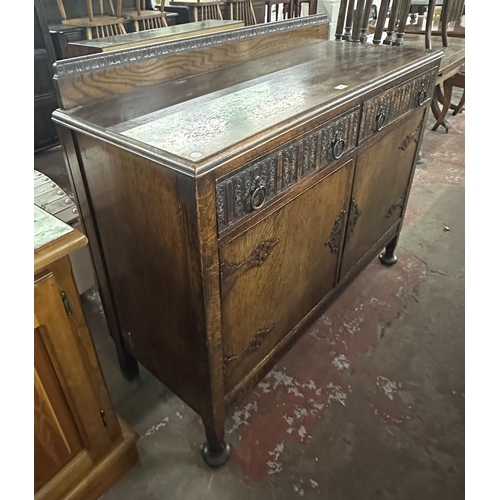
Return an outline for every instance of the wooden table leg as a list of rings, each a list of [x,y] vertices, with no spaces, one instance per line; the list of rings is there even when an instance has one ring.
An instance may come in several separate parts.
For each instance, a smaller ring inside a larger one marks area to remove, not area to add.
[[[450,108],[453,86],[451,80],[446,80],[443,82],[444,92],[444,97],[441,112],[432,130],[435,131],[439,128],[439,126],[443,125],[447,114]],[[449,129],[449,126],[445,126],[447,133]],[[437,89],[434,94],[437,98]]]
[[[465,88],[462,96],[456,108],[453,113],[453,116],[455,116],[461,112],[463,111],[465,102]]]
[[[434,126],[432,130],[435,131],[440,125],[444,127],[447,133],[449,131],[450,127],[449,123],[443,118],[441,123],[439,123],[439,120],[441,115],[441,111],[439,107],[439,102],[438,100],[436,86],[433,95],[431,103],[431,110],[434,116],[438,121],[436,125]]]

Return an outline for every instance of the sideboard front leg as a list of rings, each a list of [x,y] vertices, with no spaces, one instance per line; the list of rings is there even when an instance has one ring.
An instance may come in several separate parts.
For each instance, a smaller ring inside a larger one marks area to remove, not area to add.
[[[380,261],[387,266],[392,266],[397,262],[397,258],[394,252],[397,245],[398,240],[398,236],[395,236],[389,243],[386,247],[385,252],[379,256]]]
[[[202,447],[201,451],[203,459],[210,467],[215,468],[223,466],[228,461],[230,454],[230,447],[224,440],[224,422],[221,422],[220,425],[209,424],[205,423],[205,430],[207,441]]]

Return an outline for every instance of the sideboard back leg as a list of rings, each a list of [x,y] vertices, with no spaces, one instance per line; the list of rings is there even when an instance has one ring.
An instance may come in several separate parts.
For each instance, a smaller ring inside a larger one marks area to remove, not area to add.
[[[221,425],[216,425],[205,423],[205,431],[207,440],[202,447],[201,451],[203,459],[210,467],[215,468],[223,466],[228,461],[230,454],[230,447],[224,440],[224,422],[221,422]],[[217,427],[221,427],[218,431]]]
[[[130,354],[122,344],[122,340],[115,340],[114,338],[118,358],[121,371],[123,375],[127,381],[131,381],[136,378],[139,374],[139,369],[137,360]]]
[[[397,245],[398,239],[398,235],[392,239],[387,245],[384,253],[380,254],[379,258],[382,263],[387,266],[392,266],[397,262],[397,258],[394,252]]]

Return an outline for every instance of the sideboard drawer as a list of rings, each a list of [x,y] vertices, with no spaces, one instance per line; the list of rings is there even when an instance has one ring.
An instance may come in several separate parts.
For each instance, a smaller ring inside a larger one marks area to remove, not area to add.
[[[338,117],[315,131],[287,145],[260,159],[233,172],[217,181],[216,188],[218,231],[220,233],[252,212],[261,208],[268,202],[300,180],[315,171],[342,159],[356,148],[360,107],[356,107],[351,111]]]
[[[236,237],[220,248],[220,272],[222,304],[222,328],[225,382],[226,394],[231,393],[323,297],[334,285],[346,226],[349,197],[353,174],[353,160],[349,160],[346,164],[329,174],[299,196],[262,220],[250,229]]]
[[[372,98],[363,103],[360,132],[360,142],[379,132],[389,124],[412,110],[422,106],[432,97],[434,89],[437,72],[437,67],[423,74],[402,84]]]

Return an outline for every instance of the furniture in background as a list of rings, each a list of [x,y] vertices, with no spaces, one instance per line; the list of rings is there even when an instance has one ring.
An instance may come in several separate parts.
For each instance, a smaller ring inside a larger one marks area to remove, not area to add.
[[[300,17],[302,14],[302,8],[305,3],[308,6],[307,15],[312,15],[317,13],[317,0],[294,0],[294,12],[293,16],[296,17]]]
[[[223,0],[225,4],[229,6],[229,16],[230,20],[242,20],[245,26],[248,26],[257,24],[257,21],[251,0]]]
[[[83,59],[58,61],[55,68],[62,108],[54,113],[95,264],[103,304],[120,357],[125,353],[140,362],[203,418],[207,441],[201,453],[209,466],[221,466],[230,454],[224,438],[224,422],[230,411],[267,373],[316,318],[385,247],[380,259],[385,266],[396,263],[395,249],[402,224],[428,110],[442,52],[416,49],[392,50],[382,59],[379,46],[328,41],[329,23],[325,14],[248,27],[242,30],[198,38],[194,44],[165,43],[152,61],[146,48],[122,53],[119,84],[115,79],[116,67],[107,67],[114,54],[90,55]],[[138,370],[129,357],[121,363],[130,379]],[[136,76],[147,59],[149,71],[139,80]]]
[[[167,27],[166,15],[164,11],[165,7],[165,0],[161,0],[158,10],[146,10],[146,0],[136,0],[136,10],[124,11],[122,14],[125,19],[133,21],[135,31],[138,32],[142,30],[146,30],[158,28]]]
[[[96,500],[137,461],[136,434],[113,410],[92,340],[85,322],[73,276],[69,255],[86,245],[86,236],[35,206],[34,211],[34,473],[35,500]]]
[[[39,0],[35,0],[34,5],[34,147],[35,153],[57,145],[59,141],[55,126],[51,119],[52,112],[57,108],[57,100],[52,80],[53,75],[52,66],[56,58],[49,34],[44,12],[43,7]]]
[[[109,6],[109,13],[105,13],[103,0],[99,0],[99,14],[95,16],[93,5],[93,0],[86,1],[87,9],[87,16],[79,18],[68,18],[66,12],[63,0],[57,0],[62,20],[60,21],[64,25],[68,25],[78,27],[85,29],[87,39],[98,38],[126,33],[123,23],[125,19],[121,17],[122,5],[122,0],[117,0],[118,4],[116,13],[112,0],[108,0]]]
[[[190,20],[195,22],[209,20],[223,20],[221,9],[223,2],[222,0],[218,1],[202,0],[171,0],[169,5],[184,7],[188,8],[190,13]]]
[[[429,49],[437,44],[444,54],[437,79],[431,105],[431,109],[436,119],[433,131],[442,126],[449,131],[449,125],[445,119],[446,114],[451,106],[450,100],[453,86],[465,86],[465,76],[461,70],[465,63],[465,36],[448,38],[448,13],[452,11],[458,12],[457,7],[463,8],[464,0],[443,0],[438,24],[439,30],[439,36],[433,36],[434,11],[436,0],[427,0],[426,19],[426,25],[422,35],[413,33],[406,34],[407,27],[412,25],[407,23],[412,0],[382,0],[378,17],[374,31],[372,43],[398,47],[402,45]],[[335,38],[349,42],[367,42],[370,2],[366,0],[341,0]],[[465,101],[465,92],[459,104],[454,108],[457,112],[462,108]],[[451,78],[445,88],[445,94],[440,90],[440,85]],[[440,100],[443,104],[443,109],[439,107]],[[392,6],[388,20],[387,15]]]
[[[293,4],[294,0],[265,0],[266,8],[266,21],[269,22],[283,20],[292,17],[293,8]],[[273,10],[275,15],[273,20]],[[280,13],[280,8],[281,10],[281,16]]]
[[[84,232],[80,221],[79,214],[74,202],[66,192],[50,178],[46,175],[35,170],[34,173],[34,204],[79,232]],[[94,272],[88,246],[85,246],[71,253],[70,257],[73,273],[79,294],[82,294],[95,286]]]
[[[67,52],[68,57],[76,57],[89,54],[107,52],[138,47],[146,45],[150,46],[156,44],[168,41],[182,39],[206,34],[232,30],[244,27],[243,21],[213,20],[208,20],[189,23],[151,30],[125,34],[98,40],[85,40],[78,42],[68,43]]]

